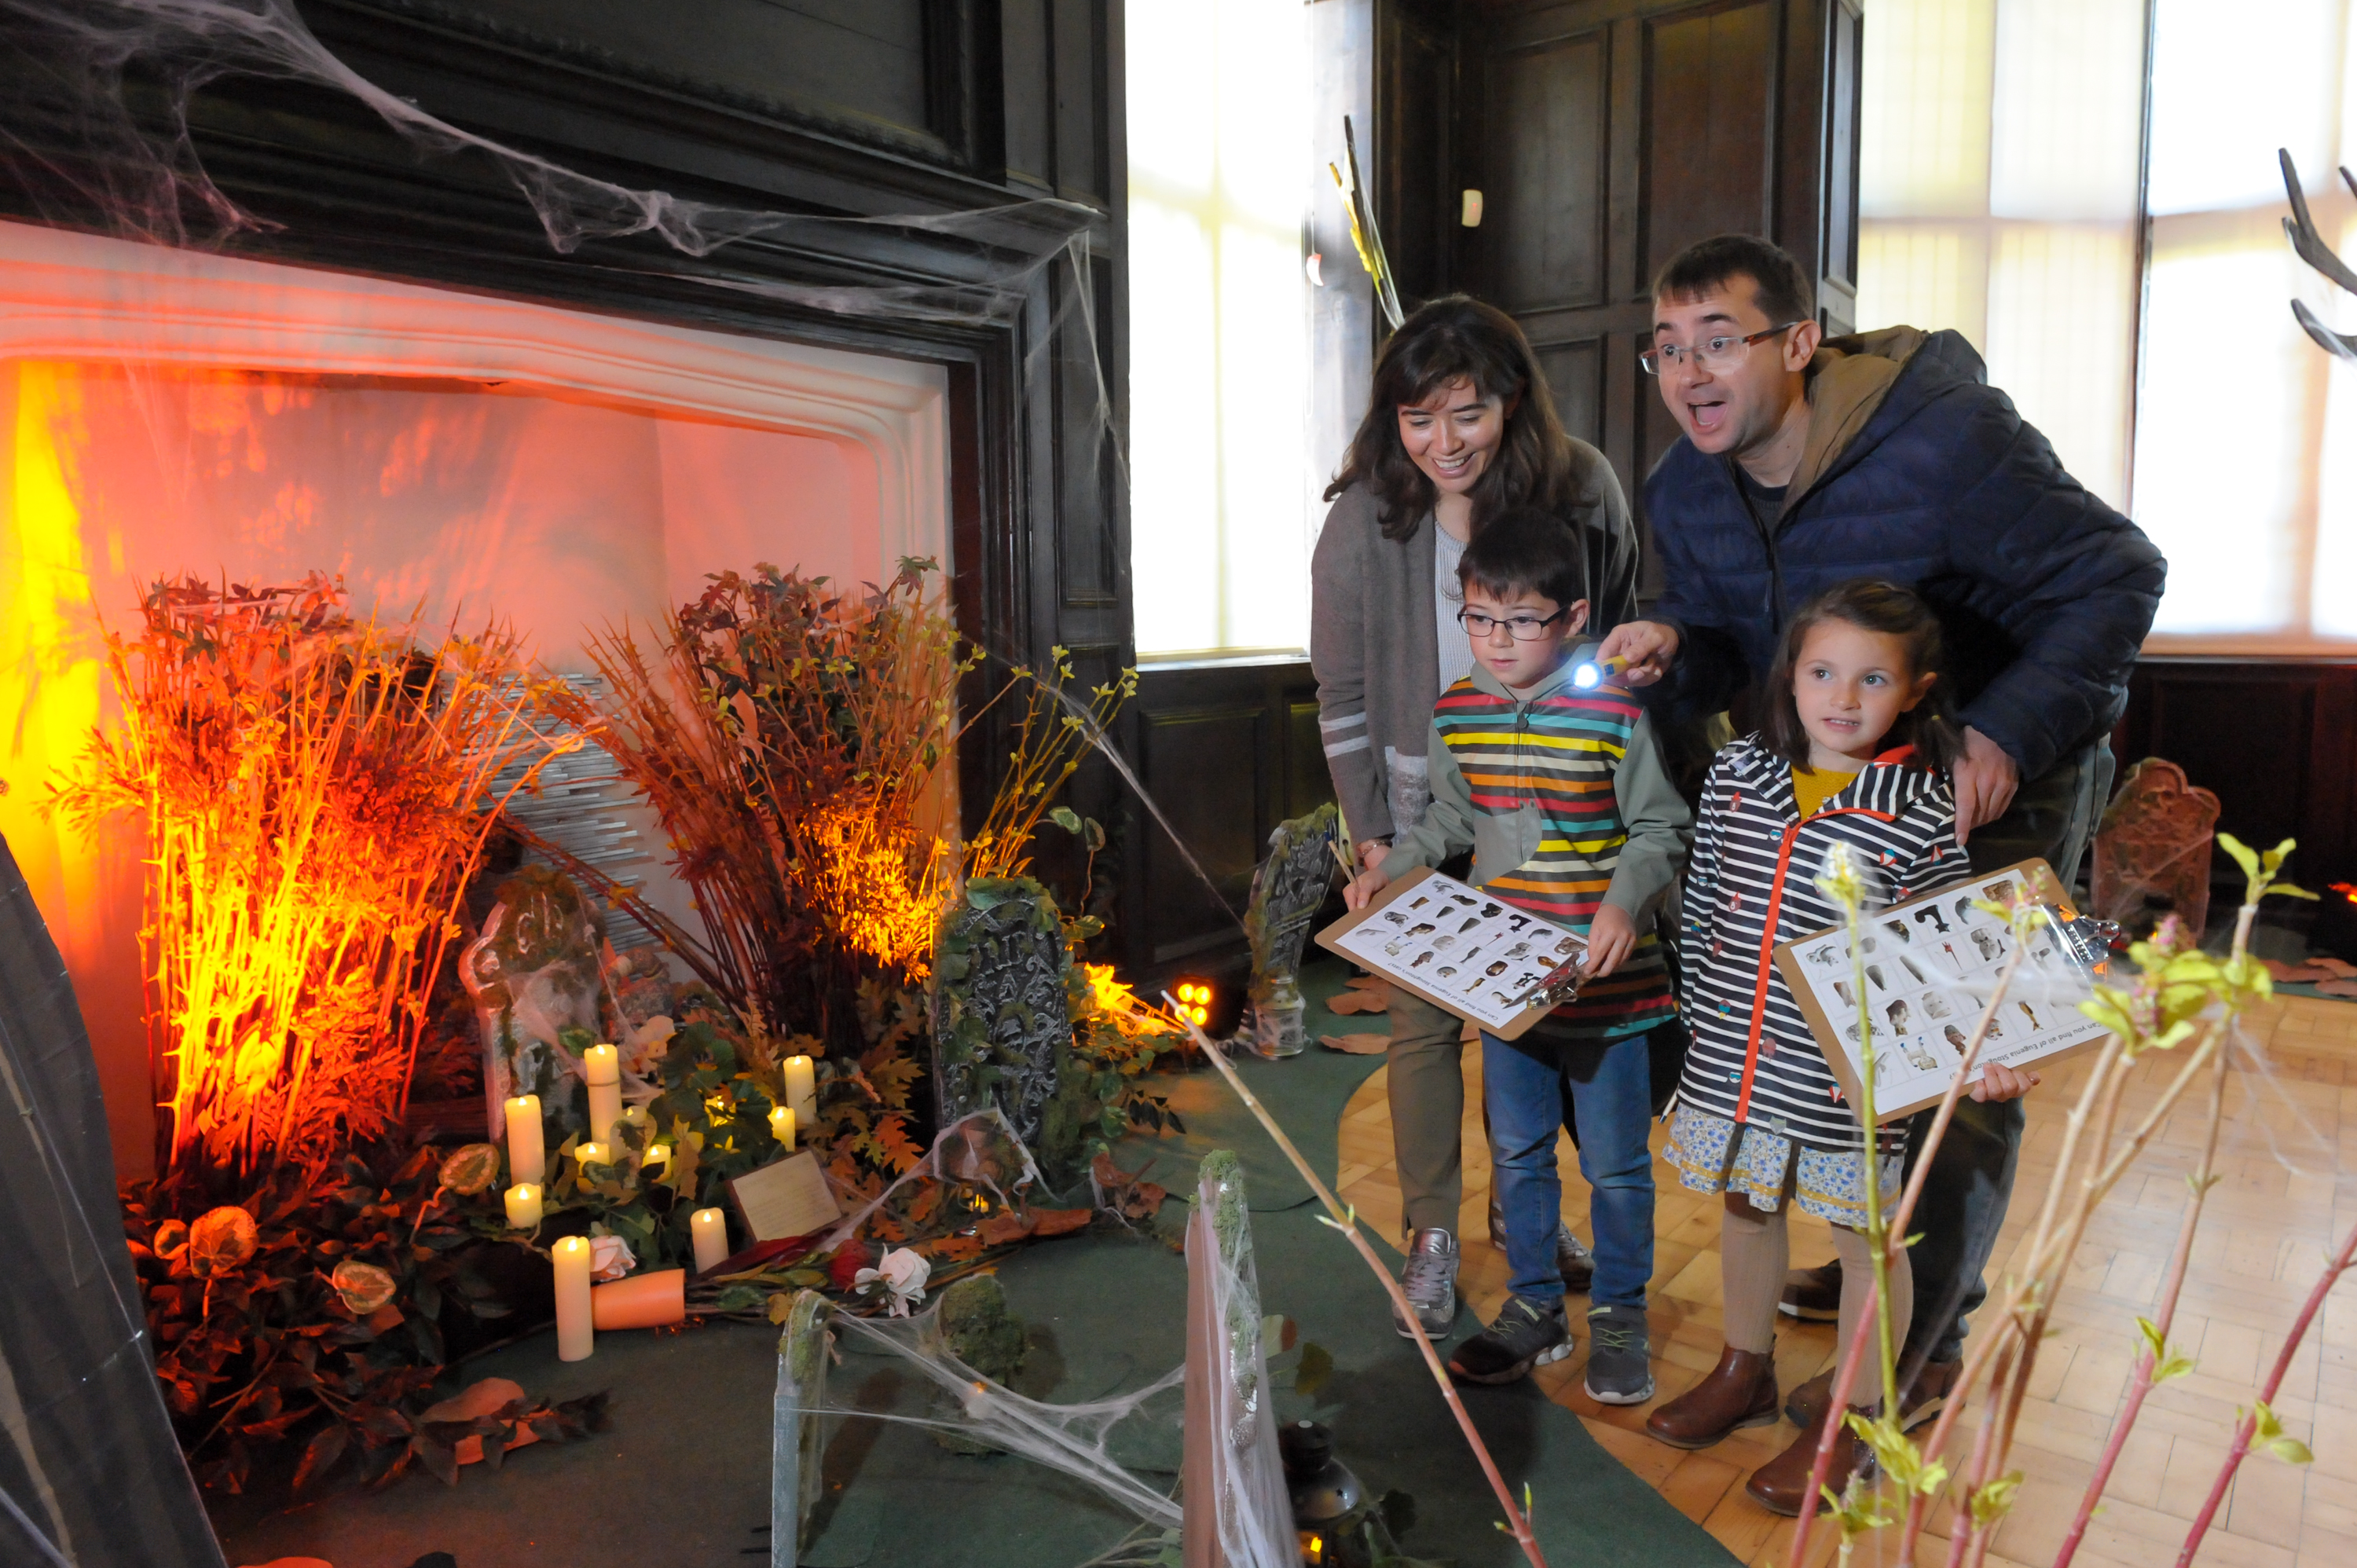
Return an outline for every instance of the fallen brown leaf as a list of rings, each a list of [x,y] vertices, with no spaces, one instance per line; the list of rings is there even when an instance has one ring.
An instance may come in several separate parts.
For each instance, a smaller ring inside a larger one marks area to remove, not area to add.
[[[2357,979],[2335,978],[2319,983],[2317,988],[2320,994],[2345,999],[2357,999]]]
[[[1391,987],[1387,982],[1372,976],[1355,976],[1326,1004],[1329,1011],[1339,1015],[1347,1015],[1386,1012],[1391,999]]]
[[[2274,981],[2279,983],[2310,983],[2332,978],[2348,978],[2312,961],[2299,963],[2289,963],[2270,960],[2261,960],[2263,964]]]
[[[1352,1033],[1337,1036],[1318,1036],[1320,1046],[1343,1053],[1366,1056],[1382,1055],[1387,1050],[1390,1040],[1388,1036],[1367,1033]]]
[[[1010,1211],[1001,1211],[984,1219],[978,1228],[978,1234],[985,1246],[998,1246],[1018,1240],[1031,1232],[1037,1222],[1028,1216]]]
[[[1071,1209],[1034,1210],[1032,1214],[1037,1222],[1033,1234],[1041,1239],[1067,1234],[1085,1229],[1092,1221],[1092,1210],[1082,1208]]]
[[[2306,961],[2309,965],[2326,970],[2338,978],[2347,979],[2357,978],[2357,964],[2352,964],[2335,957],[2325,955],[2313,955]]]

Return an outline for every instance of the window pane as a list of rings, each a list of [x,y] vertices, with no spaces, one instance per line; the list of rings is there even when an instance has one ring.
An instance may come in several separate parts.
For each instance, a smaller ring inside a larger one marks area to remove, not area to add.
[[[1905,324],[1929,330],[1955,328],[1978,349],[1986,345],[1987,262],[1985,231],[1980,224],[1969,227],[1872,220],[1861,225],[1857,320],[1862,330]]]
[[[1219,644],[1218,427],[1212,356],[1204,350],[1215,338],[1211,242],[1200,220],[1132,196],[1130,210],[1131,354],[1130,454],[1135,641],[1141,650],[1202,649]]]
[[[1998,233],[1989,273],[1987,359],[1990,382],[2007,391],[2026,420],[2044,433],[2074,478],[2115,507],[2124,505],[2135,276],[2132,230],[2128,225],[2006,225]]]
[[[1876,0],[1862,40],[1861,211],[1863,216],[1977,216],[1986,211],[1989,175],[1991,72],[1996,27],[1996,0]]]
[[[2237,0],[2229,7],[2210,0],[2156,0],[2149,209],[2156,215],[2239,208],[2282,199],[2276,148],[2291,151],[2310,189],[2321,188],[2330,177],[2341,57],[2342,0]]]
[[[1989,209],[1996,216],[2071,220],[2131,220],[2136,214],[2142,118],[2144,0],[2000,0],[1996,24]]]
[[[1298,648],[1307,646],[1308,534],[1302,480],[1308,373],[1298,242],[1295,234],[1277,239],[1243,225],[1229,224],[1221,234],[1221,471],[1225,607],[1218,646],[1236,648]]]
[[[2169,587],[2154,627],[2155,633],[2267,633],[2290,629],[2297,611],[2289,586],[2303,518],[2297,516],[2311,454],[2308,416],[2318,353],[2300,332],[2284,302],[2296,291],[2296,266],[2271,212],[2235,221],[2211,218],[2155,225],[2135,465],[2136,519],[2169,558]]]

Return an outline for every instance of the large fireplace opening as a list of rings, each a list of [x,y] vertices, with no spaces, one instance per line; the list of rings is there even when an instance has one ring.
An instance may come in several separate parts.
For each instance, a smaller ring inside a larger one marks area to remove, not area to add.
[[[118,822],[92,843],[43,810],[51,778],[113,714],[101,626],[133,632],[143,590],[184,572],[231,585],[294,583],[315,570],[343,576],[355,609],[431,628],[510,623],[551,672],[587,675],[586,638],[626,624],[645,634],[717,572],[769,562],[850,585],[888,581],[903,555],[947,560],[942,371],[930,365],[671,327],[0,223],[0,822],[72,972],[101,1066],[119,1163],[135,1176],[153,1147],[139,968],[140,851],[135,822]],[[651,813],[602,800],[622,873],[676,920],[694,921]]]

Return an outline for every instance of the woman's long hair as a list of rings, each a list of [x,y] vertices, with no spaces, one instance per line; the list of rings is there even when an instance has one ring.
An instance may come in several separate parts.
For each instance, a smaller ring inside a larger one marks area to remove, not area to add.
[[[1398,408],[1421,403],[1452,381],[1469,379],[1480,395],[1498,397],[1511,407],[1502,441],[1471,491],[1473,530],[1512,507],[1534,505],[1568,521],[1598,499],[1590,468],[1601,459],[1575,445],[1560,425],[1544,377],[1521,328],[1502,311],[1466,295],[1453,295],[1431,301],[1415,311],[1387,340],[1374,362],[1368,408],[1336,478],[1324,493],[1329,502],[1354,485],[1366,485],[1377,500],[1379,523],[1386,539],[1405,539],[1435,505],[1435,486],[1406,454],[1398,433]]]
[[[1911,744],[1915,748],[1915,761],[1946,776],[1964,746],[1949,708],[1941,626],[1933,610],[1912,590],[1884,581],[1862,578],[1846,582],[1814,596],[1792,618],[1762,694],[1767,711],[1763,729],[1768,746],[1797,768],[1810,767],[1811,742],[1799,716],[1793,688],[1794,672],[1808,630],[1828,620],[1839,620],[1864,630],[1900,637],[1905,646],[1910,680],[1930,673],[1936,677],[1921,701],[1900,715],[1879,746],[1883,752]]]

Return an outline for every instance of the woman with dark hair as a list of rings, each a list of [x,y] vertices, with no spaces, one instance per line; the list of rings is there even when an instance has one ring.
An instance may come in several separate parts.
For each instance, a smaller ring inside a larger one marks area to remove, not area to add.
[[[1534,351],[1511,317],[1473,298],[1452,295],[1420,306],[1384,344],[1373,368],[1369,408],[1326,497],[1332,504],[1314,551],[1311,647],[1325,755],[1361,865],[1380,865],[1394,834],[1415,826],[1429,801],[1426,748],[1434,706],[1443,689],[1471,672],[1471,647],[1456,622],[1458,567],[1467,543],[1488,521],[1519,507],[1540,507],[1581,533],[1590,587],[1589,626],[1599,634],[1634,616],[1638,547],[1624,493],[1603,455],[1563,431]],[[1389,1009],[1388,1094],[1409,1251],[1403,1283],[1417,1321],[1395,1324],[1403,1336],[1445,1334],[1456,1315],[1462,1101],[1460,1020],[1394,986]],[[1567,1281],[1583,1291],[1592,1265],[1566,1229],[1557,1241]]]

